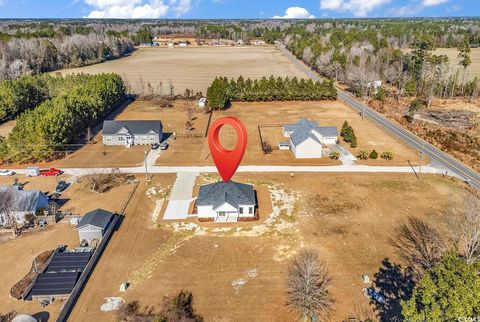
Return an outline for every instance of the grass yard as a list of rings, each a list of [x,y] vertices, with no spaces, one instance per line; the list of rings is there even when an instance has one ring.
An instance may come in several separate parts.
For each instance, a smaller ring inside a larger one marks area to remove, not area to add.
[[[192,89],[196,92],[201,91],[205,94],[208,87],[217,75],[238,78],[241,74],[245,77],[256,78],[272,75],[276,76],[305,77],[273,46],[247,46],[243,47],[218,47],[174,48],[141,48],[137,50],[129,57],[124,58],[86,67],[70,69],[59,71],[64,75],[70,73],[119,73],[134,92],[141,92],[147,89],[147,82],[155,88],[162,82],[163,93],[167,95],[170,91],[169,86],[173,85],[177,94],[183,94],[186,89]]]
[[[119,296],[127,300],[139,300],[142,304],[158,308],[164,295],[173,295],[184,288],[193,292],[195,309],[208,321],[296,321],[295,316],[286,307],[286,265],[289,259],[302,246],[316,248],[326,262],[332,279],[331,292],[336,301],[330,321],[340,321],[350,316],[365,318],[374,313],[361,289],[370,286],[362,283],[361,275],[366,274],[372,279],[386,257],[398,264],[398,259],[388,241],[396,224],[413,215],[423,218],[434,224],[441,224],[449,208],[459,204],[465,193],[461,185],[452,180],[424,175],[420,181],[410,174],[295,174],[294,178],[287,174],[253,174],[243,173],[235,176],[237,181],[254,184],[256,189],[269,189],[272,212],[257,222],[220,225],[189,220],[185,222],[163,222],[155,228],[152,224],[151,212],[158,200],[165,200],[165,194],[150,194],[152,186],[140,185],[127,210],[125,220],[113,238],[83,293],[71,317],[71,321],[115,321],[115,314],[102,312],[98,309],[106,297]],[[161,190],[167,189],[173,182],[175,176],[155,176],[153,186]],[[121,282],[128,282],[132,285],[125,294],[118,291]],[[216,176],[202,175],[197,183],[214,181]]]
[[[394,153],[394,161],[387,161],[380,159],[375,160],[357,161],[357,163],[375,165],[408,165],[407,159],[414,164],[418,163],[419,157],[417,152],[394,138],[369,121],[363,121],[359,115],[339,101],[323,101],[319,102],[271,102],[259,103],[235,102],[228,110],[214,113],[212,120],[226,116],[236,116],[246,125],[248,134],[248,146],[242,164],[247,165],[331,165],[340,164],[340,161],[335,161],[328,158],[316,159],[295,159],[291,151],[280,151],[277,147],[279,141],[289,141],[281,134],[281,126],[285,123],[294,123],[303,116],[318,121],[321,126],[336,126],[340,130],[343,123],[346,119],[354,129],[358,139],[358,147],[352,150],[346,143],[341,143],[355,155],[362,149],[370,151],[374,149],[380,154],[386,150]],[[206,138],[180,138],[170,144],[170,148],[157,160],[157,165],[213,165]],[[175,112],[175,109],[162,111],[155,115],[168,125],[177,123],[182,127],[187,117],[182,117],[183,112]],[[236,141],[236,134],[234,130],[225,126],[221,131],[223,136],[222,143],[226,148],[233,147]],[[261,126],[261,132],[264,141],[268,141],[274,149],[272,153],[264,154],[261,148],[258,126]],[[200,115],[198,121],[194,121],[195,127],[199,127],[199,132],[204,133],[205,121]],[[153,114],[145,114],[146,118],[154,117]],[[274,127],[270,125],[281,125]]]

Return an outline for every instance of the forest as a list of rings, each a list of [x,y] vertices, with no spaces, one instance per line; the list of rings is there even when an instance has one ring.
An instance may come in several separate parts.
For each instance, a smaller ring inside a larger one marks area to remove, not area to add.
[[[248,40],[257,37],[262,37],[269,43],[282,42],[295,54],[326,77],[365,87],[370,79],[384,78],[391,83],[398,83],[401,77],[404,84],[413,73],[410,69],[399,74],[399,68],[405,65],[409,55],[399,49],[408,49],[420,41],[427,41],[431,49],[440,47],[455,48],[463,45],[466,37],[470,47],[478,47],[480,43],[480,20],[471,18],[439,18],[435,19],[373,19],[357,20],[349,19],[327,20],[130,20],[48,20],[4,21],[0,22],[0,79],[13,79],[25,74],[36,74],[65,68],[82,66],[120,57],[130,53],[138,44],[152,41],[153,37],[171,34],[184,34],[199,38],[219,38]],[[425,73],[444,67],[442,59],[436,59],[433,65],[429,59]],[[449,80],[441,79],[444,84]]]
[[[41,93],[36,101],[31,103],[16,119],[17,122],[10,135],[6,138],[0,138],[0,158],[4,161],[15,161],[22,162],[49,159],[55,156],[55,153],[64,149],[66,144],[72,143],[82,134],[113,110],[124,102],[126,94],[125,86],[121,77],[115,74],[86,75],[83,74],[65,77],[58,77],[46,76],[40,77],[28,76],[20,80],[35,88],[36,93]],[[10,106],[6,106],[6,110],[12,110],[18,107],[14,103]]]

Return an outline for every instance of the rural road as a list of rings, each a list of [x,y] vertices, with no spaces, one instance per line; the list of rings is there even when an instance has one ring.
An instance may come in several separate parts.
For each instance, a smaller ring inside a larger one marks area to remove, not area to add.
[[[338,95],[339,99],[343,101],[352,108],[362,113],[365,112],[364,117],[368,118],[394,136],[403,141],[415,149],[428,156],[433,163],[448,170],[450,175],[454,175],[478,189],[480,189],[480,174],[449,155],[408,131],[367,106],[365,106],[355,98],[345,91],[337,88]],[[283,46],[277,44],[277,47],[299,70],[305,73],[308,77],[314,80],[322,81],[321,77],[316,74],[300,61]]]
[[[351,173],[411,173],[418,173],[443,174],[442,170],[432,166],[422,166],[420,172],[420,167],[400,166],[377,166],[357,165],[322,166],[290,166],[248,165],[239,167],[237,172],[289,172],[293,173],[298,172],[322,172],[327,173],[331,172],[344,173],[350,172]],[[215,166],[152,166],[148,168],[148,174],[159,173],[214,173],[218,172]],[[108,168],[65,168],[63,169],[66,174],[77,176],[89,175],[98,172],[108,172],[113,170],[117,170],[123,173],[144,173],[145,169],[143,165],[136,167]],[[19,174],[24,174],[26,169],[18,169],[14,171]],[[454,175],[452,172],[448,175]]]

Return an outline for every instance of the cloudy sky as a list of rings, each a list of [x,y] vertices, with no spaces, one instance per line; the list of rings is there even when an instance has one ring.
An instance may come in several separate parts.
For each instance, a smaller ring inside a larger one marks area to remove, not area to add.
[[[480,0],[295,0],[166,0],[0,0],[0,18],[79,18],[83,17],[98,18],[274,18],[315,18],[368,17],[408,17],[431,16],[435,17],[454,16],[480,16]]]

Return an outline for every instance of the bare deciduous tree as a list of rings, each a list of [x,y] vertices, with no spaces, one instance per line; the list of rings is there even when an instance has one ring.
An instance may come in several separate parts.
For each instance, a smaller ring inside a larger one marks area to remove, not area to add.
[[[452,209],[452,215],[449,221],[448,220],[451,237],[455,243],[459,252],[465,259],[469,263],[477,262],[480,258],[480,198],[474,194],[470,194],[464,201],[462,209],[458,210],[456,209]]]
[[[445,243],[438,231],[421,219],[414,217],[408,217],[407,222],[401,225],[395,229],[395,238],[390,239],[390,243],[395,247],[397,252],[407,263],[413,270],[416,278],[421,278],[426,271],[438,263],[445,250]]]
[[[14,236],[18,234],[18,228],[17,221],[13,213],[14,209],[13,208],[16,201],[16,196],[15,192],[13,188],[11,188],[0,191],[0,218],[3,222],[4,226],[11,228],[12,232]]]
[[[293,258],[288,267],[288,305],[299,314],[299,316],[305,320],[321,320],[327,318],[333,304],[333,300],[328,291],[329,285],[329,279],[327,270],[325,264],[321,261],[317,251],[310,249],[303,249],[297,256]]]

